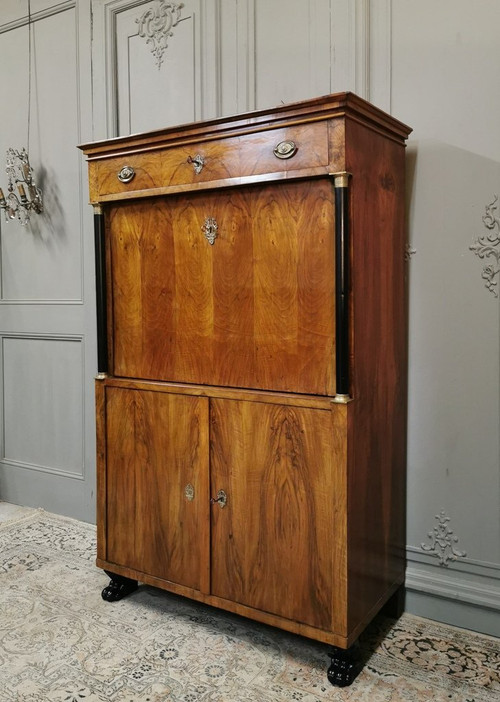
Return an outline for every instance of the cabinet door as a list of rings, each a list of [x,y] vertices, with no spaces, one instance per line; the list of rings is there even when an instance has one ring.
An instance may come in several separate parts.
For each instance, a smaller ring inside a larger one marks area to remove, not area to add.
[[[208,400],[203,398],[121,388],[106,388],[106,506],[106,559],[110,562],[206,592],[208,585],[209,562],[208,558],[209,530],[208,482]]]
[[[108,221],[112,264],[111,271],[113,373],[118,376],[329,395],[335,393],[334,382],[334,266],[332,186],[329,180],[303,181],[233,189],[217,192],[198,192],[111,206]],[[211,244],[204,235],[204,224],[212,218],[217,224],[217,237]]]
[[[212,508],[212,594],[319,628],[331,628],[334,579],[335,548],[342,539],[341,516],[335,508],[335,492],[342,466],[336,455],[330,411],[300,408],[255,402],[244,402],[218,399],[211,402],[211,488],[214,495],[221,489],[227,493],[227,505],[223,508],[216,504]]]

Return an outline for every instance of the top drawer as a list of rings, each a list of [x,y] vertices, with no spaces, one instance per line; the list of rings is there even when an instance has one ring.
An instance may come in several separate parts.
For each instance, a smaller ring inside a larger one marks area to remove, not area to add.
[[[90,200],[94,202],[187,190],[200,189],[215,186],[250,183],[266,174],[272,174],[275,178],[290,177],[294,172],[309,171],[303,175],[310,175],[311,169],[325,169],[329,164],[327,123],[322,122],[256,132],[236,137],[230,137],[184,144],[158,150],[104,158],[90,162]]]

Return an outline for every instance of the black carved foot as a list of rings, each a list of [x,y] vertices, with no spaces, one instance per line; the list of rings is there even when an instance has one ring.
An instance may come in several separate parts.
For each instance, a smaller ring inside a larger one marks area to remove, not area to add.
[[[357,644],[346,650],[334,647],[330,650],[328,655],[331,657],[331,664],[327,672],[328,679],[331,684],[338,687],[342,687],[349,686],[361,671],[363,667],[363,661],[359,650],[359,646]]]
[[[139,583],[135,580],[106,571],[105,572],[111,579],[109,585],[103,589],[101,594],[103,599],[109,602],[117,601],[121,599],[137,589]]]

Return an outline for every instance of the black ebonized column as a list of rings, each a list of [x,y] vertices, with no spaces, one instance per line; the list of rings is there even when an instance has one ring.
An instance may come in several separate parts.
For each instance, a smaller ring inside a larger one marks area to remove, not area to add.
[[[349,219],[349,173],[333,174],[335,193],[335,246],[336,320],[336,395],[349,396],[349,300],[348,296],[349,284],[349,260],[350,242]]]
[[[104,215],[100,209],[96,207],[94,211],[95,262],[96,280],[96,300],[97,334],[98,370],[99,374],[108,372],[107,324],[106,285],[106,267],[105,234]]]

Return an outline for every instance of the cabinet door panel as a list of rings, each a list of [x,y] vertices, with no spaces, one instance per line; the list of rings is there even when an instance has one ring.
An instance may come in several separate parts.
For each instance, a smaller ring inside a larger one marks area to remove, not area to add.
[[[208,504],[208,399],[186,396],[170,395],[166,393],[113,388],[108,388],[106,394],[106,428],[107,450],[106,483],[107,507],[106,560],[196,589],[206,590],[208,582],[209,509]],[[187,484],[193,486],[194,500],[187,499],[185,492]]]
[[[214,595],[327,630],[332,623],[332,587],[336,524],[333,497],[340,467],[336,462],[330,412],[270,404],[216,399],[211,404],[211,487],[213,495],[222,488],[227,494],[227,505],[222,509],[217,505],[212,506],[212,556],[211,587]]]
[[[257,188],[240,188],[214,193],[193,193],[111,207],[108,225],[111,247],[113,373],[120,376],[320,394],[334,394],[334,265],[332,187],[328,179],[309,182],[279,183]],[[204,236],[203,227],[208,217],[217,220],[217,237],[212,245]]]

